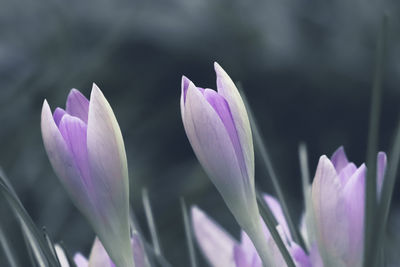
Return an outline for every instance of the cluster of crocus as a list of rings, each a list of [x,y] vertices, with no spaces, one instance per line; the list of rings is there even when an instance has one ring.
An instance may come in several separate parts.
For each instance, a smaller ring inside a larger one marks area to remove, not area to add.
[[[287,266],[274,241],[266,228],[256,226],[257,222],[262,226],[255,198],[254,177],[254,163],[253,146],[249,121],[243,102],[233,82],[222,68],[215,62],[218,92],[197,87],[184,76],[182,80],[181,107],[182,119],[187,136],[197,157],[243,230],[241,244],[238,243],[196,207],[191,211],[196,238],[202,250],[212,266],[261,266],[260,258],[265,266]],[[279,223],[278,230],[297,266],[347,266],[361,266],[363,251],[366,165],[362,164],[358,169],[355,164],[348,161],[342,146],[333,155],[331,159],[325,156],[321,156],[312,185],[306,196],[307,205],[301,231],[307,244],[308,255],[292,240],[279,205],[272,197],[267,203]],[[377,181],[378,187],[377,197],[379,197],[386,165],[386,155],[381,151],[378,155]],[[248,245],[248,235],[256,249]]]
[[[78,252],[74,257],[75,265],[79,267],[94,266],[142,267],[149,266],[140,236],[135,233],[131,234],[129,215],[129,185],[127,161],[121,131],[110,106],[98,87],[93,85],[90,101],[75,89],[70,91],[65,109],[58,108],[52,113],[46,100],[43,105],[41,124],[44,144],[52,166],[76,205],[89,221],[97,235],[88,260]],[[270,232],[260,216],[256,198],[254,179],[254,155],[251,128],[244,104],[234,83],[223,69],[215,62],[217,78],[217,91],[197,87],[186,77],[182,77],[181,113],[185,131],[196,155],[242,229],[241,242],[237,241],[197,207],[192,208],[192,218],[194,233],[200,248],[211,265],[217,267],[237,267],[286,266],[286,262]],[[344,150],[341,146],[330,159],[321,155],[312,185],[306,191],[306,208],[301,225],[301,232],[306,245],[302,248],[294,242],[279,202],[271,196],[264,194],[264,200],[278,223],[276,229],[283,243],[296,266],[303,267],[315,266],[320,267],[361,267],[363,253],[366,167],[363,163],[359,168],[347,159]],[[379,199],[386,166],[386,154],[380,151],[377,160],[377,199]],[[60,246],[55,246],[61,267],[70,267],[65,254]]]
[[[88,220],[114,263],[120,267],[129,267],[134,266],[130,237],[129,196],[129,186],[127,162],[122,135],[111,107],[98,87],[94,84],[91,93],[90,101],[83,96],[79,91],[73,89],[68,96],[65,109],[58,108],[52,113],[46,99],[42,107],[41,126],[43,139],[46,150],[53,168],[75,204]]]

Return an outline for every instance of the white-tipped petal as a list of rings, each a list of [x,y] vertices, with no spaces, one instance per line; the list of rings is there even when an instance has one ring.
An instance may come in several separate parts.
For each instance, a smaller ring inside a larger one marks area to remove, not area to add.
[[[55,172],[58,176],[69,194],[76,204],[84,213],[88,212],[90,201],[85,191],[85,186],[78,170],[78,168],[70,151],[54,120],[49,106],[46,99],[43,104],[41,118],[41,129],[44,146],[51,164]]]
[[[87,259],[80,253],[77,253],[75,254],[73,259],[77,267],[88,267],[89,263]]]
[[[318,165],[315,177],[312,186],[312,201],[315,230],[318,246],[325,264],[328,266],[343,266],[343,260],[347,253],[348,249],[348,224],[345,201],[342,195],[342,187],[334,166],[326,156],[321,156]]]
[[[192,207],[191,211],[194,234],[199,245],[204,255],[212,266],[229,267],[234,265],[234,247],[237,243],[226,231],[204,213],[203,211],[196,207]]]
[[[91,250],[89,258],[89,267],[111,267],[112,262],[100,240],[96,237]]]
[[[114,114],[109,104],[98,87],[94,84],[91,94],[89,108],[87,132],[87,145],[90,173],[96,180],[92,188],[95,192],[94,205],[96,206],[99,217],[97,221],[93,221],[92,224],[104,246],[112,259],[117,266],[125,266],[129,267],[134,265],[130,242],[129,215],[129,186],[127,162],[124,145],[120,129]]]
[[[215,62],[214,66],[217,77],[217,85],[218,93],[224,97],[227,102],[228,102],[237,131],[242,148],[243,154],[244,159],[246,164],[248,175],[249,177],[253,177],[250,181],[254,188],[254,152],[251,128],[247,112],[243,101],[238,90],[233,82],[229,76],[222,68],[219,64]]]

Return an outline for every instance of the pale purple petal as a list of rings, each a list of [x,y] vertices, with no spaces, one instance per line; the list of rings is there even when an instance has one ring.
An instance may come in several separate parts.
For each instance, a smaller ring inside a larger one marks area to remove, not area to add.
[[[90,191],[92,187],[92,183],[90,173],[88,160],[87,145],[87,137],[86,139],[87,127],[86,125],[81,119],[65,114],[61,120],[59,127],[60,132],[64,139],[71,154],[75,161],[75,163],[78,168],[81,177],[87,191]]]
[[[96,183],[93,183],[93,189],[96,193],[93,200],[100,218],[91,222],[99,238],[112,259],[117,266],[129,266],[133,265],[133,259],[130,241],[129,210],[129,204],[128,200],[129,192],[129,186],[127,162],[124,145],[120,129],[114,114],[109,104],[100,90],[94,83],[90,99],[87,133],[87,145],[90,173],[92,177],[96,177]]]
[[[240,246],[246,258],[246,262],[250,263],[254,261],[253,260],[254,255],[258,255],[257,251],[254,246],[253,243],[247,234],[242,230],[241,233],[241,241]]]
[[[282,210],[281,206],[277,200],[273,197],[267,194],[264,194],[264,199],[273,214],[279,225],[281,225],[283,228],[286,236],[291,240],[293,240],[292,239],[289,228]]]
[[[80,174],[77,166],[71,152],[70,151],[54,120],[49,106],[46,100],[45,100],[42,107],[41,124],[41,128],[44,145],[51,164],[54,170],[60,179],[70,196],[77,206],[81,209],[83,213],[87,214],[90,204],[89,206],[90,201],[85,190],[86,187]]]
[[[184,118],[183,123],[188,138],[197,157],[211,179],[221,194],[236,219],[250,219],[248,215],[244,216],[238,216],[249,209],[255,207],[249,207],[248,200],[255,196],[254,188],[250,185],[254,183],[254,177],[243,177],[236,154],[228,133],[224,125],[216,112],[213,108],[206,100],[200,91],[190,82],[186,98],[186,103],[184,107]],[[242,220],[239,224],[243,224]]]
[[[339,178],[341,182],[342,186],[346,186],[345,185],[348,181],[351,176],[356,172],[357,168],[355,164],[353,163],[348,163],[339,173]]]
[[[245,253],[239,245],[235,245],[234,248],[234,258],[235,266],[238,267],[248,267],[249,264],[248,264]]]
[[[320,253],[316,244],[312,245],[310,250],[309,253],[310,261],[313,267],[324,267],[324,266]]]
[[[88,122],[89,101],[86,97],[77,90],[76,89],[72,89],[69,94],[67,99],[66,106],[66,112],[71,115],[79,118],[86,123]]]
[[[345,153],[343,146],[340,146],[333,154],[331,157],[331,161],[335,168],[337,173],[341,173],[340,172],[349,162]]]
[[[89,258],[89,266],[114,267],[114,264],[113,264],[104,247],[100,240],[96,237],[91,250]]]
[[[183,104],[186,102],[186,98],[187,92],[189,85],[190,81],[191,82],[186,76],[182,76],[181,87],[181,99],[183,99]]]
[[[187,77],[183,76],[182,75],[181,84],[181,93],[180,102],[180,106],[182,121],[184,121],[184,106],[185,106],[187,90],[189,85],[190,81]]]
[[[192,207],[191,212],[194,234],[201,250],[206,258],[212,266],[219,266],[223,267],[234,266],[234,247],[237,243],[228,233],[215,222],[204,213],[203,211],[196,207]]]
[[[379,152],[377,158],[377,184],[378,198],[380,198],[380,195],[382,188],[385,172],[387,163],[387,158],[386,153],[382,152]]]
[[[292,241],[290,248],[289,247],[289,252],[293,258],[295,262],[297,267],[312,267],[309,257],[300,246],[293,242]]]
[[[318,246],[323,256],[325,262],[332,264],[336,264],[338,260],[342,259],[348,252],[348,241],[349,229],[347,217],[346,204],[342,196],[342,187],[334,166],[328,158],[325,155],[320,157],[315,177],[312,186],[312,203],[315,222],[315,229]]]
[[[80,253],[77,253],[75,254],[73,259],[77,267],[88,267],[89,265],[89,263],[87,259]]]
[[[222,68],[219,64],[215,62],[214,66],[217,77],[217,90],[220,95],[224,97],[228,104],[230,108],[239,139],[242,148],[245,164],[247,168],[248,176],[253,178],[254,174],[254,153],[252,136],[249,119],[247,113],[245,106],[241,97],[235,85],[229,76]],[[254,181],[252,181],[253,185],[254,188]]]
[[[58,128],[60,122],[62,118],[66,113],[62,108],[57,107],[54,112],[53,115],[54,120]]]
[[[363,163],[351,177],[347,183],[343,190],[343,195],[345,199],[347,214],[346,218],[337,218],[337,220],[343,220],[345,219],[349,221],[348,236],[348,243],[349,245],[347,253],[343,260],[347,263],[347,266],[357,266],[358,262],[362,262],[364,237],[364,223],[365,189],[366,166]]]
[[[236,129],[231,112],[227,102],[224,98],[215,91],[210,89],[205,89],[203,94],[205,98],[215,110],[225,126],[234,148],[236,153],[237,158],[244,176],[248,175],[247,174],[246,166],[244,160],[243,153]]]

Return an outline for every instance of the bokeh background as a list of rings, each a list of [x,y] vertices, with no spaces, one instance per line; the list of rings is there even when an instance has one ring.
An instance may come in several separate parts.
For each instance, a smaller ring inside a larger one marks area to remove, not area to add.
[[[189,266],[179,201],[182,195],[190,205],[196,204],[238,238],[238,227],[215,189],[199,165],[186,138],[180,117],[179,104],[181,74],[186,75],[199,86],[215,88],[214,60],[219,62],[234,80],[241,83],[257,119],[294,218],[298,221],[302,210],[301,183],[297,152],[299,142],[304,141],[308,145],[310,170],[314,173],[319,155],[331,155],[338,146],[344,145],[350,158],[359,165],[365,160],[370,100],[370,91],[376,59],[376,39],[384,11],[389,17],[388,39],[380,131],[380,149],[388,152],[399,116],[400,82],[400,50],[399,25],[400,1],[348,0],[322,1],[275,0],[256,1],[199,0],[144,1],[71,0],[0,0],[0,163],[29,213],[39,227],[44,226],[56,242],[62,241],[71,252],[80,251],[87,255],[95,234],[72,204],[52,170],[43,147],[39,126],[41,106],[45,97],[53,108],[64,105],[70,88],[78,88],[88,97],[93,81],[101,88],[114,110],[124,136],[130,170],[132,206],[147,237],[148,232],[141,200],[141,189],[148,188],[162,248],[166,258],[175,266]],[[21,266],[30,266],[19,228],[7,205],[0,198],[0,222],[20,260]],[[397,260],[395,240],[399,238],[400,217],[398,210],[400,196],[397,183],[391,222],[389,263]],[[256,180],[262,190],[274,194],[269,178],[258,160]],[[0,250],[0,266],[6,260]]]

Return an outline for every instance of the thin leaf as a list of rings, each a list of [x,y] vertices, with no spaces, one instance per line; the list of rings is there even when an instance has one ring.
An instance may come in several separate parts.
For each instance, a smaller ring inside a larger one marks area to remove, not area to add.
[[[304,199],[306,199],[308,192],[308,191],[310,184],[310,174],[308,164],[308,157],[307,148],[305,144],[304,143],[300,143],[299,146],[299,158],[301,174],[303,190]]]
[[[265,222],[269,230],[271,235],[280,251],[288,267],[295,267],[295,264],[292,258],[280,236],[276,228],[277,224],[277,222],[272,212],[267,205],[264,200],[261,193],[257,190],[257,197],[258,203],[261,208],[260,211],[261,215]]]
[[[260,154],[262,161],[272,182],[274,189],[280,203],[290,231],[293,237],[294,241],[302,247],[306,252],[306,247],[304,241],[299,232],[292,219],[285,199],[284,194],[278,180],[277,176],[275,172],[270,158],[263,140],[262,136],[255,118],[245,95],[241,89],[240,91],[241,86],[238,85],[242,98],[249,116],[250,123],[252,128],[256,151]]]
[[[377,248],[381,248],[384,243],[385,231],[387,223],[395,184],[397,175],[398,167],[400,163],[400,121],[396,131],[395,140],[392,149],[389,155],[390,156],[388,162],[387,171],[383,182],[381,196],[376,223],[376,229],[375,234],[372,239],[376,241],[375,245]],[[375,265],[378,259],[374,259]],[[375,258],[379,258],[378,256]]]
[[[148,247],[146,247],[146,244],[147,242],[143,236],[142,231],[139,224],[137,223],[137,219],[132,209],[130,212],[131,230],[131,234],[132,236],[135,232],[139,238],[140,242],[143,244],[146,261],[148,262],[149,266],[155,266],[154,260],[153,257],[149,257],[149,253],[148,251],[150,248],[153,252],[151,253],[155,255],[154,250],[148,243]]]
[[[154,246],[154,250],[156,255],[162,255],[160,244],[159,240],[152,211],[147,190],[144,188],[142,191],[142,200],[145,213],[152,240],[153,246]]]
[[[17,258],[14,253],[8,241],[6,235],[5,237],[4,231],[3,231],[0,226],[0,246],[1,246],[8,261],[10,267],[17,267],[19,266]]]
[[[56,252],[55,249],[53,242],[49,236],[46,231],[46,229],[44,226],[42,229],[43,235],[50,250],[54,257],[58,263],[59,266],[61,266],[61,265]]]
[[[58,266],[57,262],[53,255],[49,249],[45,240],[22,205],[20,201],[6,179],[0,174],[0,194],[2,194],[8,202],[12,210],[15,214],[17,218],[21,225],[24,235],[26,238],[32,249],[33,254],[38,262],[39,266]]]
[[[70,251],[66,248],[63,242],[60,242],[58,245],[61,247],[64,252],[65,255],[67,260],[70,267],[77,267],[76,263],[75,262],[71,256],[71,255]]]
[[[386,46],[387,22],[387,17],[384,16],[378,38],[377,43],[377,60],[372,89],[371,104],[369,128],[368,139],[367,159],[366,161],[368,168],[366,179],[365,217],[364,238],[364,266],[374,266],[378,250],[375,246],[376,240],[374,241],[375,223],[377,212],[377,189],[376,174],[377,166],[376,157],[378,150],[379,122],[381,105],[383,72]]]
[[[183,198],[181,196],[180,201],[183,218],[185,229],[185,234],[186,236],[189,253],[191,265],[189,266],[193,267],[197,267],[197,263],[196,256],[193,239],[193,234],[190,219],[188,215],[186,204]]]

